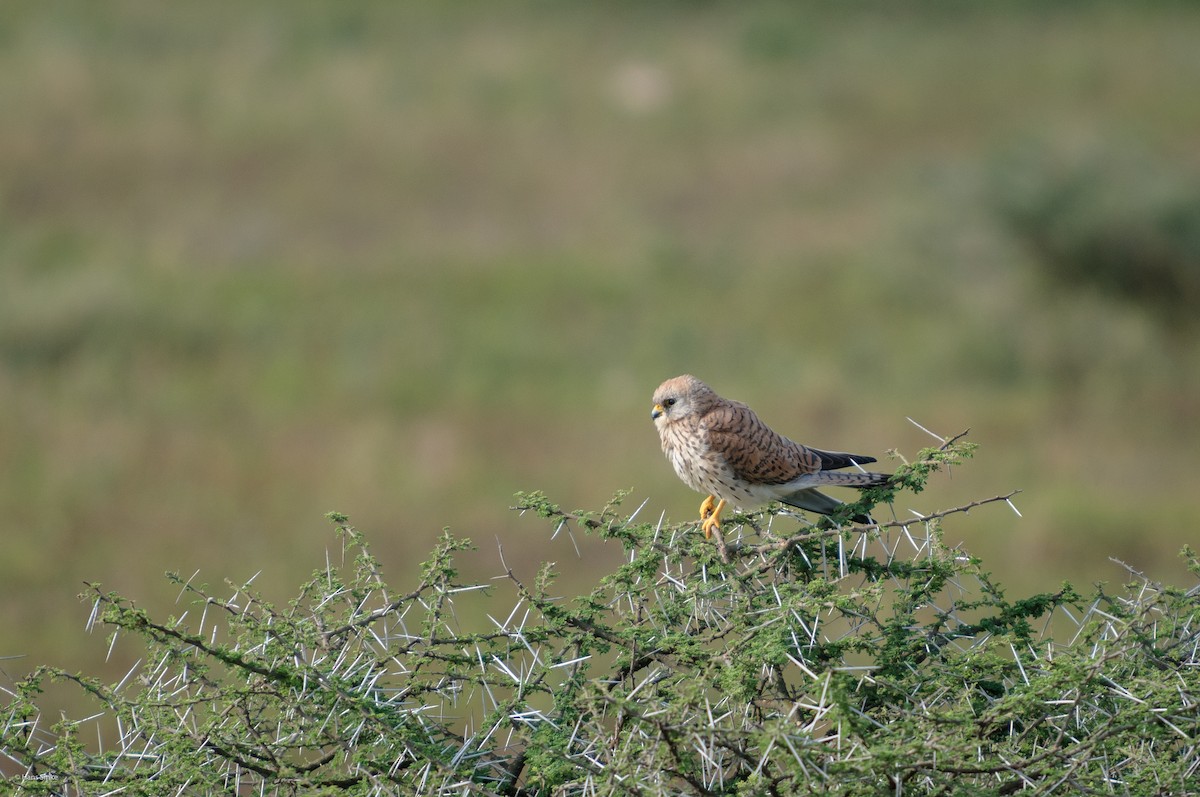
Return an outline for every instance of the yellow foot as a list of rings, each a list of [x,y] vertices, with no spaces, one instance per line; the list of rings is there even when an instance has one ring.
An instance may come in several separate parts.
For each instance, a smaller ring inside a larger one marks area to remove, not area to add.
[[[720,531],[720,514],[726,505],[726,501],[722,498],[714,507],[714,496],[710,495],[702,502],[700,509],[700,518],[702,522],[702,527],[705,533],[706,539],[710,539],[714,531]]]

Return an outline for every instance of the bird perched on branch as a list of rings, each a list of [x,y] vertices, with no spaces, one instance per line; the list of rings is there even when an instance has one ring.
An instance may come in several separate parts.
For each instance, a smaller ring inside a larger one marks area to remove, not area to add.
[[[839,469],[877,461],[872,457],[810,448],[783,437],[764,424],[747,405],[720,397],[709,386],[690,374],[666,380],[654,393],[651,416],[661,437],[662,448],[681,480],[695,491],[708,494],[700,507],[700,517],[707,538],[720,529],[720,514],[728,503],[749,508],[774,500],[801,509],[829,515],[843,503],[818,491],[815,487],[869,487],[887,484],[890,474],[862,471],[833,472]],[[873,523],[869,517],[859,514],[852,518],[855,523]]]

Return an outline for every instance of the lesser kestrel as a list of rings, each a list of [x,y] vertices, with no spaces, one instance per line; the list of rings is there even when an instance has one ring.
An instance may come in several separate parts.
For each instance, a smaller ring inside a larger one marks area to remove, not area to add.
[[[882,485],[890,478],[888,474],[862,471],[833,472],[838,469],[877,461],[871,456],[825,451],[800,445],[772,430],[745,404],[723,398],[694,376],[684,375],[667,380],[655,391],[651,416],[659,432],[664,452],[682,481],[696,491],[708,494],[699,509],[706,538],[720,528],[720,514],[728,503],[748,508],[776,500],[791,506],[823,514],[832,514],[843,502],[819,492],[816,487],[834,486],[859,488]],[[862,514],[852,518],[855,523],[871,523],[871,519]]]

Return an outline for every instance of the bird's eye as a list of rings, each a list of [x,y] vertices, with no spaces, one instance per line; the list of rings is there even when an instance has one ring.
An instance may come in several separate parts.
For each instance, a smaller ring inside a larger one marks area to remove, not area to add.
[[[668,398],[663,401],[663,405],[666,407],[672,407],[676,402],[676,398]]]

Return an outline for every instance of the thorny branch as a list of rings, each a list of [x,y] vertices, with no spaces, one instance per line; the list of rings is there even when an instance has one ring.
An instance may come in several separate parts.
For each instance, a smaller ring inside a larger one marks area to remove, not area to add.
[[[839,794],[993,792],[1129,792],[1143,780],[1162,793],[1182,793],[1199,771],[1200,591],[1169,590],[1139,575],[1125,593],[1085,600],[1069,589],[1009,602],[972,559],[942,546],[937,526],[950,516],[1013,499],[1015,491],[914,518],[867,526],[814,526],[777,539],[762,515],[737,516],[716,542],[705,541],[693,524],[647,524],[619,514],[615,502],[598,513],[564,512],[539,496],[521,496],[520,508],[620,543],[628,559],[573,601],[551,593],[552,571],[525,582],[504,562],[495,590],[458,582],[451,555],[466,544],[446,536],[425,566],[415,590],[390,591],[360,535],[340,520],[352,561],[318,574],[283,617],[257,596],[222,599],[187,584],[184,594],[223,609],[221,635],[191,630],[181,620],[158,622],[119,598],[93,591],[104,622],[143,640],[146,661],[113,687],[44,667],[12,689],[0,725],[0,755],[53,784],[95,782],[133,794],[294,793],[346,788],[362,794],[655,795],[670,793]],[[73,739],[81,723],[48,727],[32,701],[47,678],[76,683],[102,707],[91,722],[116,721],[99,751],[87,752]],[[928,475],[965,457],[964,431],[902,466],[895,490],[920,489]],[[1035,637],[1028,627],[1039,618],[1065,625],[1072,634]],[[482,631],[460,618],[487,616]],[[513,599],[497,608],[496,590]]]

